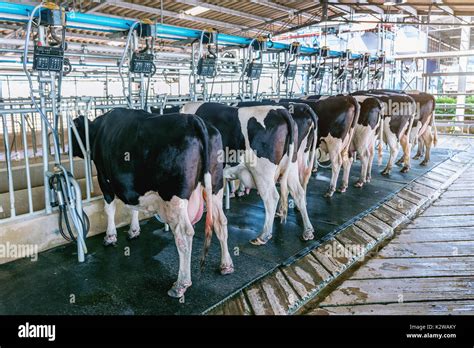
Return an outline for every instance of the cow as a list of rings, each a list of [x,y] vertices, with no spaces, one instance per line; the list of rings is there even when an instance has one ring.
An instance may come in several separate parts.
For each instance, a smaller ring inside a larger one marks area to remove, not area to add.
[[[410,91],[406,93],[415,100],[418,110],[417,114],[418,118],[414,120],[413,126],[416,130],[411,137],[412,144],[417,142],[418,146],[417,152],[413,158],[413,159],[417,160],[422,157],[424,151],[424,158],[420,163],[421,166],[425,166],[430,162],[431,147],[437,145],[437,128],[436,128],[434,112],[435,112],[436,101],[433,95],[427,93],[415,91]]]
[[[336,189],[338,179],[341,167],[343,167],[343,174],[342,183],[338,190],[341,193],[347,192],[350,169],[353,161],[352,154],[349,150],[352,140],[355,128],[358,121],[360,110],[360,105],[354,97],[341,95],[339,96],[323,97],[318,100],[300,99],[280,99],[279,102],[286,102],[290,101],[294,102],[303,103],[310,106],[318,117],[318,125],[317,146],[320,152],[321,156],[330,156],[332,173],[329,187],[325,194],[325,197],[332,197]]]
[[[318,119],[316,115],[309,105],[303,103],[285,102],[278,103],[273,100],[263,100],[261,101],[240,102],[235,106],[240,107],[246,107],[262,105],[279,105],[285,107],[291,114],[296,124],[298,131],[298,135],[296,139],[296,146],[299,180],[306,195],[307,186],[314,164],[316,152]]]
[[[205,243],[201,260],[201,268],[208,250],[214,228],[221,245],[221,274],[233,273],[233,264],[227,246],[227,221],[222,208],[223,186],[223,165],[218,158],[218,150],[222,148],[222,142],[219,132],[195,115],[172,114],[155,116],[144,111],[118,108],[108,112],[89,123],[89,130],[91,157],[96,166],[98,182],[103,193],[108,221],[104,245],[112,245],[118,240],[114,220],[116,197],[133,209],[129,238],[135,238],[139,235],[138,210],[159,214],[163,221],[169,225],[173,233],[179,256],[179,269],[178,278],[167,295],[178,298],[183,296],[186,290],[191,284],[191,254],[194,225],[203,215],[204,200],[207,208],[205,223]],[[82,142],[85,142],[84,116],[80,116],[73,121]],[[73,155],[82,157],[77,138],[72,141]]]
[[[425,166],[429,163],[430,157],[431,147],[437,145],[437,129],[435,123],[435,118],[434,114],[436,102],[434,96],[427,93],[416,91],[404,91],[383,89],[381,90],[369,90],[370,93],[400,94],[407,95],[413,98],[416,104],[417,108],[410,137],[410,142],[412,146],[418,144],[418,149],[416,154],[413,159],[417,160],[424,154],[425,156],[420,165]],[[403,157],[396,162],[400,165],[403,161]]]
[[[361,171],[359,180],[354,185],[355,187],[360,188],[366,183],[371,182],[371,174],[375,148],[375,143],[378,131],[380,140],[379,142],[378,151],[379,165],[382,158],[382,139],[383,135],[382,128],[382,116],[383,106],[379,99],[373,97],[359,96],[353,96],[360,103],[360,113],[357,124],[354,131],[354,135],[352,139],[350,150],[352,152],[356,152],[361,162]]]
[[[245,187],[257,189],[264,203],[265,209],[265,220],[262,232],[258,237],[249,241],[254,245],[265,245],[272,237],[273,222],[280,196],[275,184],[280,181],[281,198],[279,214],[282,222],[286,221],[288,205],[287,199],[288,191],[292,195],[301,214],[304,226],[303,240],[310,240],[314,238],[314,229],[308,217],[304,191],[298,179],[298,171],[296,162],[295,145],[297,127],[288,110],[281,106],[270,106],[266,105],[240,108],[217,103],[190,102],[184,105],[181,112],[195,114],[199,116],[217,128],[222,135],[223,145],[226,152],[238,153],[241,155],[227,158],[225,162],[224,177],[231,180],[239,179]]]
[[[381,130],[384,142],[389,145],[390,153],[387,165],[381,174],[385,176],[389,175],[392,169],[401,145],[403,150],[403,166],[401,170],[402,174],[408,172],[410,168],[410,153],[411,149],[410,136],[414,118],[416,111],[416,105],[414,99],[407,95],[381,91],[377,92],[373,91],[358,91],[350,94],[354,96],[370,96],[379,99],[383,104],[383,126]]]

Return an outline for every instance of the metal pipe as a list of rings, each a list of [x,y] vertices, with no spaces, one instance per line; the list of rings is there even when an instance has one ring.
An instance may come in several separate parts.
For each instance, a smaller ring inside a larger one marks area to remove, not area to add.
[[[32,193],[32,187],[31,182],[30,169],[28,151],[28,145],[26,132],[25,125],[25,119],[24,121],[25,115],[21,113],[20,118],[21,116],[21,121],[22,137],[24,149],[25,170],[26,174],[27,184],[28,206],[30,215],[34,210],[33,206]]]
[[[14,187],[13,180],[13,176],[11,164],[11,158],[9,142],[8,131],[6,123],[5,116],[2,116],[3,133],[4,139],[4,143],[6,155],[6,159],[8,178],[9,195],[10,201],[10,217],[16,217],[15,202]]]

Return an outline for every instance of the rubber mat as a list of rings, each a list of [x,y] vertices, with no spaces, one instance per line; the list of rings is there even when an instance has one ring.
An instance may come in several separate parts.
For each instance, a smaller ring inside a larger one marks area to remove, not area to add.
[[[360,163],[356,161],[351,172],[349,191],[343,194],[337,193],[330,199],[322,197],[329,185],[330,169],[321,169],[310,180],[307,199],[309,216],[316,230],[316,239],[309,242],[301,242],[302,223],[298,212],[290,209],[287,222],[283,225],[275,218],[272,239],[264,246],[254,246],[247,242],[258,235],[263,225],[264,217],[263,203],[255,192],[246,197],[231,199],[231,209],[227,212],[229,235],[228,245],[234,261],[235,273],[223,277],[219,273],[220,247],[217,239],[214,235],[204,271],[200,272],[199,263],[203,241],[203,222],[196,225],[192,257],[192,284],[181,301],[168,297],[166,292],[176,279],[178,270],[178,256],[171,232],[165,232],[159,222],[154,219],[141,221],[141,238],[132,242],[126,239],[127,226],[118,230],[119,241],[116,247],[102,247],[103,234],[87,239],[89,253],[84,264],[77,263],[74,245],[62,246],[40,254],[36,263],[26,259],[0,265],[0,314],[199,314],[223,300],[256,279],[270,272],[293,257],[306,248],[318,245],[322,239],[356,216],[376,206],[410,182],[450,157],[455,152],[440,148],[432,150],[432,160],[429,166],[423,167],[414,161],[410,172],[406,174],[399,173],[400,168],[395,167],[390,177],[384,177],[378,173],[384,168],[373,165],[373,181],[362,189],[351,187],[358,178]]]

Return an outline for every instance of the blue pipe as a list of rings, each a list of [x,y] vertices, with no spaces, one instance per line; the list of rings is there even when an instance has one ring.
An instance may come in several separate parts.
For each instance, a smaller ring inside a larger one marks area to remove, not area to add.
[[[86,25],[88,24],[98,26],[109,27],[111,31],[122,30],[128,30],[134,21],[130,20],[76,12],[67,12],[66,17],[67,21]],[[201,37],[201,31],[195,29],[185,28],[161,24],[156,24],[156,30],[157,36],[177,36],[185,38],[194,38],[196,39]],[[6,14],[24,16],[29,16],[35,6],[0,1],[0,18],[6,18],[1,14]],[[252,39],[238,36],[218,33],[218,41],[223,43],[247,46],[251,43]],[[272,49],[281,50],[289,50],[290,45],[285,43],[273,42]],[[314,54],[319,52],[319,49],[312,48],[307,46],[301,46],[301,53],[306,54]],[[343,54],[338,51],[329,51],[329,57],[339,57]],[[357,54],[352,54],[352,58],[359,58],[363,55]],[[70,23],[69,27],[79,27]],[[21,21],[19,19],[14,20]]]

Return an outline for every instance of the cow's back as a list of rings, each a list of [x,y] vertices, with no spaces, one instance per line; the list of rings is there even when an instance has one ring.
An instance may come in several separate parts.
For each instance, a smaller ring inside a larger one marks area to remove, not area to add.
[[[119,198],[127,204],[137,205],[139,197],[150,191],[157,191],[164,200],[170,200],[173,195],[187,199],[201,178],[202,162],[202,145],[193,115],[173,114],[154,116],[143,111],[123,109],[115,109],[94,121],[94,141],[92,147],[94,161],[99,173],[110,185]]]

